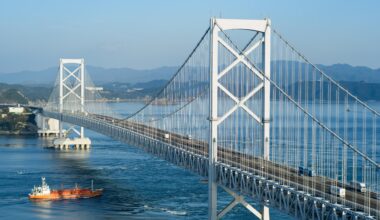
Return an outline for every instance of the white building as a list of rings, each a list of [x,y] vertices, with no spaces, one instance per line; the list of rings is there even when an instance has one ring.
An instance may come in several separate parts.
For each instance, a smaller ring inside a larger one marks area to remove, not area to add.
[[[24,111],[24,107],[16,106],[18,107],[8,107],[8,109],[9,113],[20,114],[22,114]]]

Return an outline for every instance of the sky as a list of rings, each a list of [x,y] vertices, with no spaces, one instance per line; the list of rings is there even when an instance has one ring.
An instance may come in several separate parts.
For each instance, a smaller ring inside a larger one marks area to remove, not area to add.
[[[0,73],[6,73],[27,70],[39,70],[57,66],[60,58],[85,58],[88,65],[110,68],[128,67],[139,69],[149,69],[164,66],[179,66],[185,59],[209,25],[210,17],[255,19],[270,18],[274,28],[314,63],[328,65],[336,63],[345,63],[357,66],[367,66],[373,68],[380,68],[380,1],[374,0],[322,0],[316,1],[294,0],[191,0],[186,1],[174,0],[38,0],[0,0]]]

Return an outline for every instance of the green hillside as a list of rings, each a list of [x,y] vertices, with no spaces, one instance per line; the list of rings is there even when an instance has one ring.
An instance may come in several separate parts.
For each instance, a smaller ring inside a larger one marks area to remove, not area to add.
[[[6,89],[0,91],[0,102],[3,103],[14,104],[12,103],[27,104],[28,102],[28,101],[22,94],[19,90],[15,89]]]
[[[47,100],[49,95],[51,92],[51,88],[40,86],[35,86],[17,85],[13,85],[2,83],[0,83],[0,103],[15,104],[13,103],[22,104],[28,104],[29,101]]]

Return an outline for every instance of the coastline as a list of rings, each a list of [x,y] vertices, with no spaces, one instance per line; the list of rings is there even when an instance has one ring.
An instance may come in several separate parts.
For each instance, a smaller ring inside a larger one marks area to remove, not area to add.
[[[23,131],[19,132],[13,131],[0,131],[0,136],[37,136],[37,132],[29,132]]]

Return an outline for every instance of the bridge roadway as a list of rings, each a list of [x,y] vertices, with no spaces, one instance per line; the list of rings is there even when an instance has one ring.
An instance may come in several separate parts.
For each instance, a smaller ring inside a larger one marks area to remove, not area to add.
[[[346,190],[346,195],[344,199],[334,196],[330,194],[330,186],[338,186],[343,187],[342,183],[320,176],[311,177],[298,175],[298,170],[291,167],[289,167],[249,155],[219,147],[218,152],[218,161],[222,162],[249,172],[258,173],[265,177],[269,177],[273,180],[279,183],[294,187],[299,190],[305,191],[324,198],[343,204],[351,205],[349,207],[356,207],[357,211],[364,211],[364,204],[370,204],[371,212],[374,216],[380,216],[378,208],[380,207],[380,201],[376,199],[376,194],[372,192],[367,192],[372,194],[369,202],[365,195],[365,194],[350,189],[348,185],[345,186]],[[91,115],[98,119],[103,120],[110,124],[125,128],[151,137],[159,140],[201,155],[208,155],[208,143],[203,141],[195,140],[185,136],[169,132],[159,129],[129,121],[117,119],[101,115]],[[169,138],[164,137],[169,133]]]

